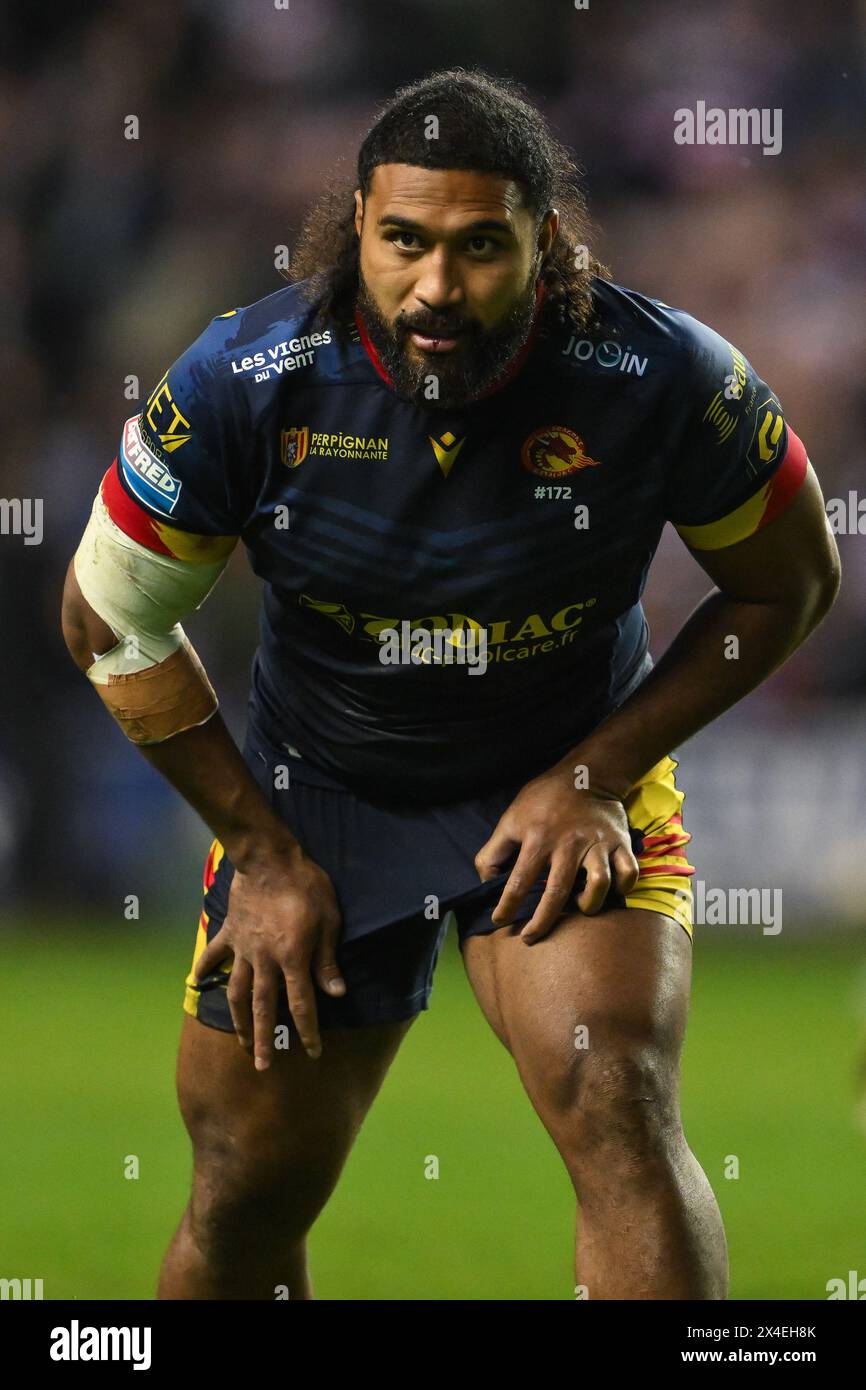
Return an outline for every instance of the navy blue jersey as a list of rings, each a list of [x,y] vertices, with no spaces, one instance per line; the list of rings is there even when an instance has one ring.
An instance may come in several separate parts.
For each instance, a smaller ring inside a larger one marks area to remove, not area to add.
[[[594,281],[595,329],[584,337],[559,321],[542,300],[530,340],[502,384],[478,401],[454,411],[418,405],[397,394],[357,318],[352,325],[318,324],[308,284],[289,286],[246,308],[218,316],[175,362],[125,429],[120,452],[102,487],[117,525],[149,547],[194,562],[226,552],[239,536],[264,587],[261,638],[253,670],[250,718],[272,744],[295,747],[310,762],[370,798],[433,802],[478,794],[551,765],[624,699],[649,670],[648,633],[639,598],[664,525],[670,520],[695,551],[731,544],[758,530],[786,504],[805,472],[805,451],[785,423],[778,399],[734,346],[686,313],[604,280]],[[447,651],[417,642],[418,659],[383,660],[385,641],[400,633],[403,654],[419,632],[445,635]],[[487,667],[469,662],[483,648]]]

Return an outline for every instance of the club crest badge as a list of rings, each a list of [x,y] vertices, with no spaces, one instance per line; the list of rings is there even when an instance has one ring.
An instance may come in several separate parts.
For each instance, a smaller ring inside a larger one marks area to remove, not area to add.
[[[290,468],[295,468],[306,458],[309,448],[309,426],[303,426],[281,431],[280,457],[283,464]]]
[[[584,468],[600,466],[600,461],[591,458],[587,453],[582,438],[566,426],[551,426],[537,429],[523,442],[521,453],[521,460],[525,468],[532,473],[545,478],[560,478]]]

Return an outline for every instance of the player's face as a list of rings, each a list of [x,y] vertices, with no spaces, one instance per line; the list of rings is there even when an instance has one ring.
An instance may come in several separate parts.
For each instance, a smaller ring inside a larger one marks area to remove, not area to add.
[[[526,340],[535,310],[535,286],[542,262],[555,237],[559,219],[552,209],[539,224],[523,203],[521,189],[514,181],[490,174],[458,170],[430,170],[409,165],[387,164],[375,168],[365,204],[356,192],[356,229],[360,238],[360,276],[359,305],[372,341],[398,390],[425,405],[454,406],[473,400],[493,382]]]

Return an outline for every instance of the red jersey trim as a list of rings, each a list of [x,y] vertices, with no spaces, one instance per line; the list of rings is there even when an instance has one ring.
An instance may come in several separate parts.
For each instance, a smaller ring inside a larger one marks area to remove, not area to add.
[[[731,513],[712,522],[691,526],[675,524],[681,537],[693,550],[712,550],[730,546],[754,534],[779,516],[790,504],[806,477],[809,462],[804,445],[789,425],[785,457],[770,479],[755,493]]]
[[[154,552],[197,564],[214,563],[227,557],[236,544],[237,536],[203,535],[185,531],[162,522],[146,513],[130,496],[120,482],[116,458],[102,480],[101,495],[111,520],[129,537]]]

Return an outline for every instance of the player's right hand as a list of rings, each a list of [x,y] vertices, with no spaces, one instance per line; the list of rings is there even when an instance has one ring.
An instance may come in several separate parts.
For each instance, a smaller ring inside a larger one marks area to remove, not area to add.
[[[195,963],[194,975],[199,982],[223,963],[230,952],[234,958],[226,994],[240,1045],[254,1051],[256,1070],[267,1070],[273,1058],[280,983],[285,982],[290,1011],[302,1043],[310,1058],[319,1058],[321,1050],[313,977],[323,991],[337,998],[347,990],[336,959],[341,920],[333,885],[328,875],[297,846],[260,857],[245,873],[236,868],[230,888],[226,921]]]

